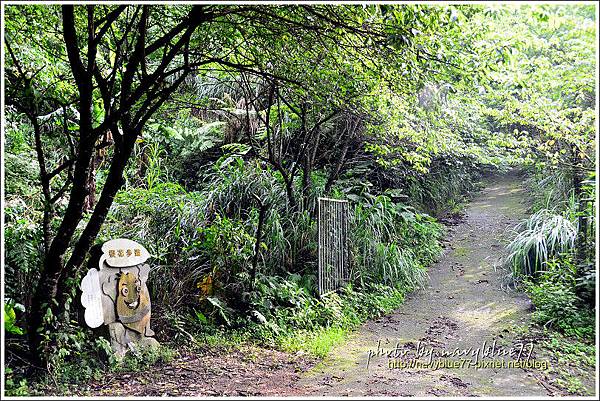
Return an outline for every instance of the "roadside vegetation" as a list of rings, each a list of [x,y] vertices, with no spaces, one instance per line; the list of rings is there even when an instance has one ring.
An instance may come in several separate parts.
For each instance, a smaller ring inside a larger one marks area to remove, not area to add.
[[[551,367],[544,374],[543,380],[554,388],[575,395],[591,395],[586,389],[592,388],[597,355],[595,344],[596,335],[595,240],[588,237],[595,234],[595,181],[589,180],[582,182],[583,208],[575,201],[576,197],[570,184],[559,193],[556,184],[570,178],[557,173],[549,177],[533,176],[530,180],[533,204],[531,216],[515,227],[516,235],[508,246],[509,254],[506,265],[512,270],[511,277],[517,288],[524,291],[530,298],[534,307],[531,326],[522,329],[522,337],[535,343],[538,349],[538,357],[550,360]]]
[[[427,284],[427,268],[440,256],[444,219],[457,213],[485,175],[516,168],[526,172],[533,204],[530,217],[516,228],[506,263],[512,285],[528,294],[535,306],[535,330],[542,330],[544,347],[571,365],[583,360],[592,368],[596,358],[589,357],[595,334],[595,127],[595,7],[587,5],[294,5],[101,5],[91,6],[21,5],[5,6],[5,110],[3,161],[5,169],[4,300],[5,383],[7,395],[42,394],[47,386],[58,388],[91,380],[104,372],[142,370],[172,360],[183,347],[258,345],[322,358],[362,322],[396,310],[408,293]],[[152,325],[163,347],[162,351],[129,355],[119,362],[111,356],[109,343],[83,324],[78,287],[92,249],[113,238],[129,238],[145,245],[152,255],[149,285],[152,301]],[[316,199],[322,196],[349,201],[350,281],[341,291],[318,297]],[[577,394],[577,376],[559,373],[553,384]]]

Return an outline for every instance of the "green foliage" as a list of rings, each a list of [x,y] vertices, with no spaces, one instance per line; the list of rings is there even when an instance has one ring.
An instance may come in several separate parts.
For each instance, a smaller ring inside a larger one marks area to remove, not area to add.
[[[231,274],[236,274],[244,270],[249,264],[250,259],[253,254],[253,247],[256,241],[254,237],[246,232],[245,226],[243,222],[230,219],[217,214],[215,218],[209,226],[198,228],[199,232],[199,236],[197,240],[191,244],[191,248],[197,248],[206,255],[210,255],[213,274],[222,271]]]
[[[4,367],[4,395],[9,397],[26,396],[30,396],[30,389],[28,385],[27,379],[23,378],[15,378],[14,374],[13,369],[9,367]]]
[[[4,331],[11,334],[22,335],[23,333],[23,329],[17,326],[15,309],[21,309],[22,313],[24,311],[24,307],[19,304],[14,304],[14,302],[5,302],[4,304],[3,313]]]
[[[549,259],[545,266],[545,270],[540,272],[540,276],[533,280],[525,281],[525,290],[536,307],[533,317],[535,322],[545,326],[551,326],[570,336],[587,339],[593,339],[595,331],[595,322],[594,313],[582,306],[582,302],[576,292],[576,268],[573,264],[573,258],[571,254]]]
[[[289,352],[301,352],[321,358],[323,358],[336,346],[342,343],[347,337],[348,333],[347,329],[341,328],[336,326],[328,327],[317,326],[318,328],[311,330],[294,331],[292,334],[283,336],[279,339],[280,348]]]
[[[517,226],[515,230],[520,231],[508,246],[509,254],[506,262],[511,268],[515,277],[522,275],[533,276],[540,270],[544,268],[546,262],[552,257],[569,251],[574,248],[577,231],[576,226],[568,219],[547,209],[541,209]]]
[[[95,336],[76,322],[60,323],[55,320],[52,331],[48,330],[43,334],[45,339],[43,343],[44,349],[48,356],[48,373],[54,382],[65,385],[81,383],[100,376],[114,361],[109,341],[104,338]]]
[[[595,97],[593,83],[595,60],[593,56],[596,24],[590,8],[552,5],[526,6],[516,9],[517,13],[505,13],[492,24],[490,39],[495,39],[508,49],[501,69],[489,75],[493,82],[486,89],[484,97],[487,108],[483,113],[494,120],[495,130],[511,133],[521,142],[514,154],[520,160],[530,164],[535,164],[547,171],[559,168],[575,166],[591,170],[594,163],[594,147],[593,106]],[[538,15],[545,15],[548,19],[539,19]]]
[[[29,210],[24,202],[15,202],[11,205],[5,205],[5,219],[4,242],[5,248],[4,263],[6,282],[6,296],[21,304],[25,303],[24,294],[28,293],[37,282],[39,276],[43,254],[42,235],[39,225],[40,218],[39,214]]]
[[[565,170],[553,170],[549,172],[545,169],[537,168],[533,168],[528,171],[527,186],[532,202],[532,210],[550,209],[555,206],[560,205],[564,207],[567,205],[572,194],[572,177]]]
[[[135,352],[128,352],[124,357],[112,360],[109,371],[119,373],[129,373],[133,372],[144,371],[152,367],[160,368],[161,365],[167,364],[173,360],[177,355],[178,352],[164,345],[159,346],[161,347],[147,347],[139,349]]]
[[[427,276],[424,267],[434,261],[441,249],[437,241],[441,234],[440,227],[433,219],[426,215],[418,213],[411,207],[398,203],[393,203],[387,195],[381,195],[376,197],[368,196],[355,206],[354,210],[350,237],[352,254],[355,259],[355,268],[354,275],[361,282],[385,283],[392,286],[397,285],[403,288],[412,289],[420,287],[424,284]]]
[[[23,200],[27,200],[31,202],[40,202],[36,195],[38,195],[35,190],[37,183],[35,179],[37,174],[37,170],[36,166],[33,162],[35,159],[32,152],[24,155],[22,154],[18,156],[11,153],[6,153],[6,157],[4,163],[6,173],[7,181],[6,193],[19,196]],[[13,200],[18,202],[18,198]]]
[[[430,169],[430,173],[421,176],[410,175],[407,179],[405,190],[411,204],[435,216],[440,216],[456,208],[465,201],[467,195],[479,189],[481,174],[487,170],[495,170],[495,166],[479,163],[471,156],[453,159],[451,155],[443,158],[434,160]]]
[[[360,289],[355,289],[350,285],[344,288],[338,293],[331,293],[321,298],[315,297],[310,289],[314,285],[313,278],[292,274],[286,278],[275,276],[259,276],[254,290],[241,295],[247,302],[247,313],[242,313],[231,308],[220,300],[220,308],[227,309],[227,317],[231,324],[229,328],[219,324],[223,319],[209,319],[202,313],[181,314],[173,315],[169,319],[176,328],[173,337],[184,344],[235,347],[245,342],[255,342],[263,346],[270,346],[293,352],[299,351],[322,357],[343,340],[351,330],[367,320],[391,312],[399,307],[404,299],[404,290],[383,285],[368,285]]]
[[[596,277],[595,258],[595,238],[596,226],[595,207],[596,190],[595,173],[591,173],[580,183],[579,196],[575,193],[573,171],[565,170],[558,170],[548,173],[539,168],[531,169],[527,184],[533,202],[532,209],[537,210],[548,209],[552,206],[556,213],[560,212],[564,217],[575,224],[577,231],[574,243],[574,251],[578,261],[578,270],[576,276],[578,294],[590,306],[595,305],[595,281]]]
[[[553,358],[551,371],[553,378],[550,383],[565,390],[570,394],[575,395],[593,395],[590,393],[586,393],[586,386],[583,385],[582,381],[587,381],[590,375],[590,372],[595,371],[596,361],[596,348],[593,342],[593,337],[583,340],[571,337],[567,337],[561,333],[553,332],[545,332],[546,338],[540,343],[544,349],[549,351]]]
[[[537,320],[581,336],[590,334],[586,315],[579,308],[581,294],[594,299],[595,192],[594,89],[596,23],[592,5],[400,5],[335,6],[203,5],[207,21],[179,39],[190,42],[171,55],[161,46],[143,56],[138,68],[123,70],[139,37],[152,43],[186,18],[190,5],[150,5],[144,25],[140,5],[129,6],[110,23],[109,12],[116,7],[74,8],[77,43],[81,51],[91,50],[87,33],[100,34],[91,78],[91,124],[97,128],[108,118],[124,115],[92,141],[83,141],[80,133],[84,111],[77,109],[81,96],[60,28],[64,17],[57,5],[15,5],[5,8],[7,100],[5,131],[5,282],[7,296],[20,305],[39,281],[46,243],[56,233],[69,201],[59,188],[71,189],[73,172],[68,166],[49,178],[50,197],[39,187],[43,174],[86,152],[75,152],[86,144],[95,163],[89,180],[99,196],[125,138],[132,135],[133,152],[124,171],[125,184],[116,196],[96,242],[123,236],[143,243],[153,255],[150,287],[158,330],[184,343],[201,331],[207,342],[220,340],[226,327],[236,341],[251,337],[290,350],[302,349],[321,356],[360,322],[398,307],[407,291],[423,286],[427,278],[426,267],[438,257],[441,226],[431,217],[456,212],[484,172],[531,164],[535,168],[537,199],[533,215],[519,227],[520,232],[511,244],[508,262],[515,275],[530,276],[526,289],[538,307]],[[314,207],[317,196],[330,196],[351,201],[351,286],[323,298],[316,298],[316,225]],[[66,314],[60,317],[46,316],[44,334],[51,374],[58,380],[83,380],[108,366],[100,361],[107,344],[89,338]],[[23,326],[20,315],[5,304],[5,331],[17,335]],[[134,356],[124,364],[125,369],[140,369],[163,356]],[[266,210],[257,254],[255,248],[261,206]],[[126,120],[144,116],[135,130],[125,130]],[[73,242],[92,214],[83,211]],[[15,393],[26,391],[27,382],[11,381]],[[85,25],[89,11],[100,24],[91,29]],[[68,275],[69,291],[76,290],[77,274]],[[568,259],[573,251],[580,256],[576,268]],[[254,259],[256,263],[256,282],[250,281]],[[145,35],[135,33],[138,26],[148,27]],[[581,176],[579,193],[572,187]],[[131,100],[124,92],[141,94]],[[38,166],[40,152],[46,159]]]
[[[380,316],[398,308],[404,300],[404,291],[397,288],[381,285],[369,285],[359,290],[355,290],[350,286],[345,287],[339,294],[331,293],[320,299],[310,296],[306,288],[301,286],[302,277],[293,275],[286,280],[276,277],[265,277],[260,279],[256,292],[250,295],[254,316],[249,327],[253,337],[264,343],[279,347],[289,351],[302,351],[321,357],[327,354],[333,346],[342,341],[350,331],[368,319]]]

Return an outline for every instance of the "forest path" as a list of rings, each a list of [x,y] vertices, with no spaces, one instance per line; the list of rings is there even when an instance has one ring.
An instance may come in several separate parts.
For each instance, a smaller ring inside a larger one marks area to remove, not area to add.
[[[391,315],[364,324],[347,342],[333,350],[325,360],[305,374],[296,385],[295,395],[353,396],[544,396],[550,394],[535,380],[536,371],[532,369],[510,368],[479,368],[463,366],[456,368],[389,368],[387,354],[380,354],[398,347],[398,360],[409,361],[420,351],[488,348],[496,340],[496,349],[518,347],[518,342],[511,333],[513,327],[525,324],[529,317],[530,301],[521,293],[501,290],[503,271],[499,267],[509,235],[508,228],[525,216],[524,192],[519,177],[512,174],[491,178],[486,188],[476,196],[466,209],[464,218],[457,226],[449,227],[445,252],[437,263],[429,269],[430,280],[427,288],[410,294],[401,308]],[[470,355],[465,357],[453,356],[441,359],[472,359]],[[372,356],[367,367],[370,351]],[[486,360],[504,358],[494,357]]]
[[[535,379],[536,370],[483,368],[435,369],[389,369],[387,356],[373,356],[367,369],[369,351],[377,351],[378,343],[386,350],[394,349],[397,341],[408,353],[405,360],[420,346],[429,349],[479,348],[485,340],[488,347],[495,338],[498,346],[507,347],[515,341],[512,328],[526,323],[529,318],[530,301],[523,294],[502,291],[502,272],[498,268],[509,235],[506,229],[525,216],[524,194],[520,178],[511,174],[489,179],[487,188],[480,192],[466,208],[464,218],[457,225],[449,227],[445,251],[439,261],[429,269],[430,279],[427,288],[410,294],[401,308],[392,314],[366,323],[345,342],[336,347],[327,358],[315,366],[315,361],[305,357],[252,346],[231,350],[207,346],[203,351],[183,352],[170,363],[141,372],[107,374],[101,380],[70,390],[70,394],[84,395],[175,396],[242,396],[246,395],[291,396],[460,396],[471,395],[494,396],[541,396],[550,394]]]

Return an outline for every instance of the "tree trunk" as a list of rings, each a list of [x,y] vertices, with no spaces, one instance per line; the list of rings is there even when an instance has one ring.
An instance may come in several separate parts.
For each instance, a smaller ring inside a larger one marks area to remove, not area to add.
[[[88,194],[85,199],[83,208],[84,212],[88,212],[93,210],[96,201],[95,197],[96,193],[96,183],[95,179],[96,165],[97,165],[96,161],[96,157],[93,157],[92,160],[87,180],[86,185],[86,190]]]
[[[53,316],[57,316],[61,309],[56,298],[60,277],[63,269],[64,257],[77,227],[82,218],[85,200],[88,195],[87,186],[96,140],[94,136],[92,107],[93,99],[93,87],[91,73],[85,69],[82,63],[77,45],[77,39],[73,6],[63,5],[63,35],[73,75],[77,84],[79,95],[78,110],[80,115],[79,130],[79,142],[77,158],[75,165],[72,185],[68,205],[60,225],[45,257],[39,281],[32,300],[32,305],[28,317],[28,331],[33,361],[41,362],[46,354],[39,351],[44,338],[42,328],[47,311],[50,310]],[[95,68],[94,60],[88,60],[88,67]],[[94,49],[90,48],[88,57]]]
[[[32,304],[28,317],[28,327],[29,339],[34,360],[41,361],[41,355],[38,351],[43,339],[42,334],[38,330],[42,328],[43,319],[49,309],[55,317],[60,309],[56,297],[58,290],[58,284],[62,271],[64,262],[63,257],[69,246],[76,229],[83,216],[83,208],[87,193],[86,186],[89,173],[91,157],[93,153],[93,142],[91,142],[82,135],[79,148],[78,159],[75,166],[72,189],[70,193],[69,202],[63,219],[45,257],[39,281],[32,300]]]
[[[267,210],[267,206],[261,200],[257,198],[257,200],[259,203],[259,217],[258,224],[256,232],[256,238],[254,254],[251,273],[250,284],[250,292],[254,289],[256,275],[259,255],[260,251],[260,245],[262,238],[262,231]]]
[[[58,286],[58,293],[60,304],[67,304],[69,297],[67,279],[75,277],[79,269],[85,260],[86,255],[92,244],[96,238],[104,222],[117,193],[124,183],[123,173],[133,150],[137,134],[135,133],[130,133],[123,144],[122,150],[115,152],[100,198],[86,226],[75,245],[71,256],[61,274]]]
[[[324,193],[327,194],[331,189],[333,185],[337,179],[346,160],[347,153],[349,148],[350,139],[348,136],[343,147],[341,155],[338,159],[336,164],[330,172],[328,179],[325,186]]]
[[[306,152],[305,158],[303,166],[303,172],[302,183],[303,181],[302,190],[302,210],[309,210],[310,206],[311,196],[310,192],[312,187],[311,170],[312,170],[311,166],[311,162],[309,154],[311,152]]]
[[[293,178],[289,179],[285,178],[285,175],[284,178],[285,185],[286,191],[286,193],[290,207],[290,209],[295,211],[297,208],[297,204],[294,193],[293,186]]]

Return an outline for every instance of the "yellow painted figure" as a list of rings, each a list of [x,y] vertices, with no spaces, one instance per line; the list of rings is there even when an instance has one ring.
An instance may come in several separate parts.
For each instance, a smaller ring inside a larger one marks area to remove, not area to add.
[[[116,306],[118,319],[124,326],[141,334],[151,334],[146,332],[150,319],[150,298],[147,289],[133,272],[124,272],[119,275],[117,287],[117,299]]]

